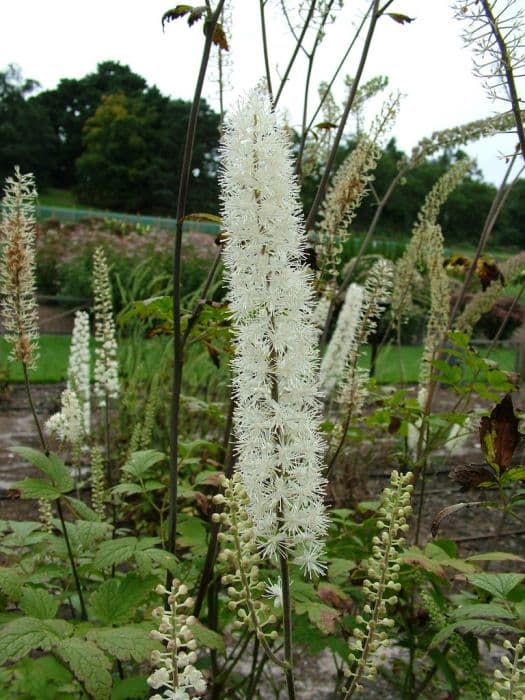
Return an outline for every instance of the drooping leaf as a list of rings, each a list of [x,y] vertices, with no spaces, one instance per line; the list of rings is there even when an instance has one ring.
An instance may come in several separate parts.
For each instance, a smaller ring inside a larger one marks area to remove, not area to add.
[[[222,226],[222,218],[216,215],[204,212],[198,212],[186,215],[184,218],[185,221],[200,221],[214,223]]]
[[[73,631],[73,626],[63,620],[42,620],[32,617],[22,617],[14,620],[0,629],[0,665],[9,660],[16,661],[36,649],[47,651],[66,637],[70,637]]]
[[[86,634],[86,638],[94,643],[106,652],[121,661],[135,660],[138,664],[149,659],[153,650],[157,649],[161,650],[162,646],[159,642],[151,639],[149,633],[151,630],[151,623],[139,625],[125,625],[117,628],[113,627],[97,628],[91,630]]]
[[[486,572],[467,575],[467,579],[472,585],[485,591],[496,597],[505,599],[510,592],[525,579],[525,574],[515,573],[492,573]]]
[[[468,561],[525,561],[523,557],[512,553],[504,552],[492,552],[482,553],[474,555],[469,556],[465,558]]]
[[[189,5],[181,4],[165,12],[162,17],[162,25],[163,31],[165,24],[175,20],[189,13],[193,10],[193,6]]]
[[[206,6],[198,6],[193,8],[189,14],[188,19],[188,24],[190,27],[201,19],[205,15],[207,10]]]
[[[473,604],[463,605],[453,609],[452,613],[454,617],[458,619],[479,618],[487,618],[512,619],[516,616],[504,606],[494,603],[480,603],[478,604]]]
[[[43,472],[51,479],[54,486],[63,493],[67,493],[73,489],[74,483],[68,468],[57,455],[52,453],[48,456],[33,448],[22,446],[12,447],[13,452],[21,456]]]
[[[24,586],[21,597],[19,602],[19,606],[27,616],[34,617],[41,620],[51,619],[55,617],[58,609],[59,601],[44,589],[27,586]]]
[[[60,642],[55,648],[56,654],[66,663],[77,679],[81,681],[90,695],[98,700],[109,700],[111,693],[112,678],[110,673],[111,662],[103,651],[90,641],[74,637]]]
[[[434,518],[431,525],[431,532],[433,537],[436,537],[442,521],[446,518],[452,514],[457,512],[463,509],[481,505],[485,505],[485,502],[462,502],[464,503],[459,503],[448,506],[439,511],[437,515]]]
[[[64,496],[64,502],[66,506],[73,514],[77,518],[87,521],[94,522],[99,521],[98,515],[88,506],[82,501],[71,496]]]
[[[216,23],[215,27],[213,32],[212,39],[213,44],[217,46],[222,50],[228,51],[229,47],[226,35],[223,27],[221,23]]]
[[[495,406],[489,417],[483,416],[480,423],[479,433],[483,453],[487,463],[498,465],[501,475],[509,465],[520,439],[520,434],[518,428],[519,422],[515,414],[511,397],[508,393],[501,402]]]

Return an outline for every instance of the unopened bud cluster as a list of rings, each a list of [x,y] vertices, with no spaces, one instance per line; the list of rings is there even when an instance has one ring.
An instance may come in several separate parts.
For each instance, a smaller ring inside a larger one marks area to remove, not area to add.
[[[491,700],[521,700],[525,699],[525,657],[524,653],[525,645],[525,637],[520,637],[515,646],[509,640],[505,640],[503,647],[512,654],[501,656],[501,663],[503,669],[496,669],[494,672],[494,682]]]
[[[267,584],[259,580],[259,569],[261,561],[257,548],[253,527],[246,509],[248,498],[242,484],[240,476],[236,474],[230,480],[223,479],[224,495],[215,496],[214,500],[217,505],[223,506],[223,512],[213,514],[214,521],[222,524],[224,530],[218,534],[221,547],[219,560],[225,563],[230,573],[222,575],[222,582],[227,588],[227,592],[230,599],[228,605],[231,610],[236,612],[237,619],[234,625],[238,629],[246,625],[260,637],[277,638],[277,631],[267,632],[264,628],[276,622],[276,617],[267,603],[260,598],[267,588]]]
[[[99,400],[99,405],[104,407],[108,398],[118,398],[119,388],[116,335],[108,267],[103,248],[97,248],[94,253],[93,260],[93,280],[95,323],[95,347],[94,392]]]
[[[188,596],[188,588],[178,580],[174,579],[170,592],[160,584],[155,590],[160,595],[167,595],[168,608],[160,607],[153,610],[153,617],[159,621],[158,629],[151,632],[150,637],[161,642],[164,646],[164,651],[153,650],[151,657],[151,663],[158,668],[147,679],[149,686],[155,690],[162,689],[162,693],[153,694],[150,700],[188,700],[196,694],[203,694],[206,689],[206,682],[201,672],[194,665],[197,659],[197,643],[190,627],[197,621],[190,613],[194,603],[194,599]]]
[[[399,559],[400,551],[405,542],[404,535],[408,530],[407,520],[411,513],[410,499],[413,488],[411,483],[412,473],[403,475],[394,470],[391,475],[390,484],[383,492],[383,503],[379,511],[380,519],[376,522],[380,532],[373,538],[373,553],[368,562],[367,577],[362,584],[367,601],[360,614],[356,618],[357,626],[353,631],[353,637],[350,643],[351,652],[348,658],[350,667],[348,674],[352,680],[345,698],[350,698],[353,693],[361,689],[359,681],[364,678],[371,679],[375,677],[377,670],[375,652],[390,645],[391,641],[389,632],[396,622],[387,614],[388,606],[396,606],[401,585],[398,581],[400,568]]]

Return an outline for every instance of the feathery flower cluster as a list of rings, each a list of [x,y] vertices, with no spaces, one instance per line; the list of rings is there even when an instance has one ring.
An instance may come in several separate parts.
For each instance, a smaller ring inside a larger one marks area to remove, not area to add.
[[[384,305],[389,301],[391,292],[393,269],[389,261],[380,259],[373,266],[366,281],[362,299],[359,318],[348,349],[339,398],[339,403],[355,416],[359,414],[366,398],[366,384],[370,373],[358,366],[359,355],[364,344],[377,327],[377,320],[384,310]]]
[[[323,332],[330,306],[330,299],[323,293],[318,299],[314,307],[311,320],[317,331],[318,337]]]
[[[380,533],[373,538],[373,553],[368,562],[367,579],[362,583],[367,602],[356,619],[358,626],[353,631],[353,637],[350,643],[351,651],[349,658],[350,670],[346,673],[352,679],[345,696],[345,700],[361,689],[360,682],[363,678],[373,679],[377,672],[375,652],[390,645],[389,630],[395,625],[394,620],[387,615],[387,606],[397,605],[398,600],[397,593],[402,589],[398,581],[400,568],[399,561],[400,551],[405,542],[403,535],[409,528],[407,520],[411,513],[410,499],[413,490],[411,473],[401,474],[394,470],[390,478],[390,486],[383,490],[383,502],[379,512],[381,519],[377,523]]]
[[[505,640],[503,644],[504,648],[511,652],[513,656],[503,655],[500,660],[504,670],[498,669],[494,670],[494,679],[493,690],[491,696],[491,700],[525,700],[525,657],[524,653],[525,643],[525,637],[520,637],[515,646],[508,640]]]
[[[0,305],[1,319],[5,329],[5,338],[11,346],[11,359],[22,362],[28,369],[34,369],[38,360],[38,314],[36,298],[35,265],[35,201],[37,196],[33,174],[21,174],[17,165],[13,176],[6,179],[2,204],[2,219],[0,231],[0,293],[1,301]]]
[[[425,256],[430,285],[430,298],[431,304],[424,345],[423,355],[421,360],[419,382],[420,391],[426,392],[431,379],[432,369],[432,363],[442,343],[448,328],[450,301],[449,279],[444,264],[444,241],[441,228],[438,224],[428,226],[425,236],[427,242],[425,248]]]
[[[304,230],[300,222],[297,185],[294,181],[290,147],[277,125],[268,97],[258,91],[252,91],[226,127],[222,150],[223,164],[221,177],[224,227],[229,233],[224,252],[231,311],[235,328],[234,388],[237,400],[235,422],[238,447],[237,466],[249,499],[248,512],[253,523],[257,540],[265,556],[291,556],[294,562],[311,574],[322,570],[323,540],[327,527],[323,498],[325,481],[321,473],[321,458],[324,448],[318,427],[320,410],[317,375],[317,330],[311,322],[312,304],[311,276],[301,261],[305,243]]]
[[[195,668],[197,643],[190,627],[197,620],[187,612],[193,608],[194,601],[188,594],[188,588],[175,578],[170,591],[160,584],[155,590],[158,594],[168,596],[168,610],[160,607],[153,610],[153,617],[159,620],[159,629],[150,633],[151,638],[162,642],[166,651],[153,651],[151,657],[152,664],[158,667],[147,679],[149,686],[155,690],[163,688],[162,693],[151,696],[150,700],[189,700],[196,693],[200,695],[206,691],[206,682],[201,671]]]
[[[470,333],[483,314],[489,312],[502,295],[504,287],[499,280],[494,280],[486,289],[475,294],[469,299],[460,315],[457,318],[454,324],[454,330]]]
[[[102,453],[99,447],[94,447],[91,452],[91,473],[90,477],[91,485],[91,505],[93,510],[102,521],[105,516],[105,508],[104,504],[105,486],[104,463]]]
[[[47,432],[56,436],[60,443],[67,443],[75,448],[79,448],[83,441],[84,433],[84,418],[80,403],[75,392],[67,389],[62,392],[61,399],[61,410],[57,413],[53,414],[47,421],[45,425]]]
[[[416,165],[422,158],[431,156],[442,149],[455,147],[501,132],[507,132],[515,127],[515,121],[511,111],[470,122],[454,127],[440,131],[433,132],[430,137],[425,137],[414,147],[410,159],[411,164]],[[523,115],[525,119],[525,111]]]
[[[324,392],[329,395],[342,378],[348,357],[352,352],[358,350],[354,345],[354,340],[360,326],[362,305],[364,300],[364,289],[361,285],[353,283],[348,286],[343,305],[340,312],[335,330],[321,362],[320,375],[320,383]]]
[[[233,573],[224,574],[221,579],[223,584],[228,586],[227,592],[230,598],[229,608],[237,613],[238,620],[233,625],[238,628],[246,625],[256,633],[259,639],[266,637],[273,640],[278,636],[276,631],[267,632],[264,628],[276,622],[276,616],[261,598],[261,593],[267,589],[267,584],[259,580],[259,569],[261,562],[257,549],[253,527],[246,509],[249,502],[239,475],[235,474],[230,480],[224,478],[221,484],[225,493],[214,497],[215,504],[223,506],[224,510],[220,513],[214,513],[213,520],[223,525],[223,531],[218,534],[221,547],[219,560],[225,562]]]
[[[102,248],[97,248],[94,253],[93,260],[94,265],[93,274],[94,307],[95,315],[95,364],[94,375],[95,379],[94,392],[98,399],[100,406],[104,406],[109,398],[117,398],[119,393],[119,386],[116,335],[111,294],[111,288],[106,258]]]
[[[395,279],[392,297],[392,314],[399,324],[407,317],[412,303],[411,294],[411,289],[417,269],[426,264],[426,250],[433,247],[432,238],[435,234],[435,228],[440,209],[450,194],[472,167],[470,160],[461,160],[454,164],[436,183],[426,197],[423,205],[418,213],[417,220],[414,226],[411,239],[403,255],[396,263]]]
[[[333,282],[337,275],[343,243],[348,234],[349,227],[356,215],[358,209],[369,190],[369,185],[374,179],[373,173],[381,156],[381,136],[390,126],[396,117],[399,106],[399,95],[390,97],[373,123],[369,135],[361,135],[356,146],[343,162],[336,173],[327,192],[322,209],[322,219],[319,229],[316,247],[319,267],[318,276],[321,280],[327,278],[328,283]]]
[[[67,389],[75,393],[80,405],[83,416],[83,429],[85,434],[89,436],[91,419],[90,404],[90,365],[91,361],[90,352],[90,339],[89,316],[86,311],[77,311],[75,315],[69,359]]]

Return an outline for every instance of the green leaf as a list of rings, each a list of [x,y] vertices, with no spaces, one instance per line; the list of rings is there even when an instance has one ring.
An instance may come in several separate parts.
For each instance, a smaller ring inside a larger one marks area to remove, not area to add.
[[[207,550],[207,536],[206,529],[203,523],[199,518],[188,516],[184,519],[180,518],[177,528],[179,534],[178,543],[183,547],[189,547],[194,555],[205,554]]]
[[[525,480],[525,466],[516,466],[508,469],[503,475],[501,479],[502,484],[518,480]]]
[[[347,579],[349,572],[356,568],[356,561],[338,558],[331,559],[327,572],[329,580],[340,579]]]
[[[499,598],[506,598],[508,594],[520,583],[525,579],[525,574],[515,573],[478,573],[471,574],[466,577],[469,582],[476,587],[481,589]]]
[[[502,605],[494,603],[468,604],[453,609],[452,613],[455,618],[460,619],[493,617],[503,619],[514,619],[515,615]]]
[[[198,621],[197,621],[189,626],[195,638],[200,646],[204,646],[208,648],[217,650],[221,653],[224,653],[225,649],[224,641],[221,635],[205,626]]]
[[[37,588],[25,586],[22,590],[22,595],[20,599],[19,606],[27,616],[31,616],[42,620],[51,619],[55,617],[58,609],[59,601],[42,588]]]
[[[120,625],[130,620],[134,617],[137,607],[143,602],[148,599],[157,581],[155,577],[150,576],[146,579],[141,578],[132,573],[121,579],[109,579],[99,586],[90,598],[90,611],[104,625]]]
[[[497,552],[490,552],[473,555],[466,557],[465,560],[470,561],[525,561],[523,557],[511,553],[503,552],[495,551]]]
[[[457,621],[441,629],[434,637],[429,648],[433,648],[445,641],[455,633],[459,631],[466,633],[470,633],[476,636],[480,636],[490,634],[497,632],[507,632],[518,633],[519,629],[510,625],[496,621],[481,619],[469,619]]]
[[[111,693],[112,679],[110,671],[111,663],[107,656],[93,642],[77,638],[70,638],[59,643],[55,650],[57,654],[67,665],[78,680],[82,682],[88,693],[97,700],[106,700],[110,698]]]
[[[159,538],[144,538],[141,540],[135,537],[123,537],[114,540],[110,540],[102,543],[96,553],[94,562],[96,567],[103,569],[118,565],[132,558],[135,554],[135,552],[152,546],[160,542]]]
[[[0,568],[0,591],[4,593],[11,601],[18,601],[20,596],[23,584],[25,579],[15,570],[6,568]]]
[[[100,520],[97,514],[88,506],[82,501],[73,497],[69,496],[64,496],[64,500],[67,505],[72,509],[77,518],[79,518],[85,521],[96,522]]]
[[[57,455],[51,454],[48,456],[37,450],[29,447],[21,446],[12,448],[13,452],[20,455],[47,475],[59,491],[66,493],[73,489],[74,483],[68,468]]]
[[[66,637],[70,637],[73,631],[72,625],[62,620],[42,620],[32,617],[21,617],[5,625],[0,631],[0,665],[9,660],[16,661],[25,656],[35,649],[47,651]]]
[[[122,680],[116,680],[111,696],[111,700],[143,700],[148,694],[149,687],[144,677],[135,676],[133,677],[128,677]]]
[[[136,480],[143,478],[151,468],[151,467],[167,458],[165,454],[155,450],[145,450],[132,453],[129,459],[121,469]]]
[[[93,521],[77,520],[74,530],[75,542],[80,548],[86,552],[92,550],[94,546],[104,539],[110,537],[112,528],[108,523],[97,521]]]
[[[138,663],[149,660],[152,651],[156,649],[162,650],[162,645],[148,636],[152,628],[151,622],[141,625],[133,625],[121,626],[117,628],[112,627],[102,628],[98,628],[91,630],[87,633],[86,638],[94,643],[103,650],[121,661],[126,661],[133,660]]]
[[[19,489],[22,493],[22,498],[27,499],[34,499],[55,500],[61,497],[61,492],[49,483],[41,479],[35,478],[26,478],[23,480],[15,483],[12,488]]]
[[[214,223],[222,226],[222,218],[216,215],[208,213],[204,213],[198,212],[200,213],[193,213],[185,216],[184,219],[186,221],[201,221]]]

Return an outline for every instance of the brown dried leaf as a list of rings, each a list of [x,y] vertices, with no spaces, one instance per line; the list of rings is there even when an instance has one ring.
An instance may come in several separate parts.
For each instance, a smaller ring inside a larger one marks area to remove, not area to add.
[[[181,4],[165,12],[162,17],[162,25],[163,31],[165,23],[173,21],[187,14],[192,12],[193,6],[189,5]]]
[[[203,17],[207,10],[206,6],[200,6],[193,8],[189,15],[188,20],[188,24],[190,27],[198,21]]]
[[[229,50],[228,42],[222,24],[217,23],[214,29],[212,37],[212,42],[216,45],[221,49],[227,51]]]
[[[493,281],[499,280],[504,286],[505,282],[502,272],[494,261],[490,261],[484,258],[480,258],[476,265],[476,273],[480,280],[483,291],[487,289]]]
[[[394,434],[398,432],[402,424],[402,420],[399,416],[393,415],[392,414],[388,427],[388,433],[390,434]]]
[[[482,502],[466,502],[460,503],[445,507],[435,516],[431,526],[431,532],[433,537],[436,537],[441,523],[445,518],[454,513],[462,509],[484,504],[483,500]]]
[[[402,25],[412,23],[415,19],[416,18],[412,18],[404,14],[398,13],[387,13],[386,12],[387,16],[391,17],[394,21]]]
[[[337,128],[337,124],[328,121],[324,121],[315,125],[314,128],[318,129],[322,129],[325,130]]]
[[[487,464],[465,464],[454,467],[449,474],[450,479],[461,486],[461,491],[466,491],[470,488],[477,487],[486,482],[493,481],[496,477],[494,471]]]
[[[507,394],[501,402],[496,405],[489,417],[485,416],[481,419],[479,431],[481,445],[484,456],[487,462],[498,465],[501,475],[510,464],[515,450],[520,440],[520,434],[518,428],[518,419],[515,415],[511,395]]]

